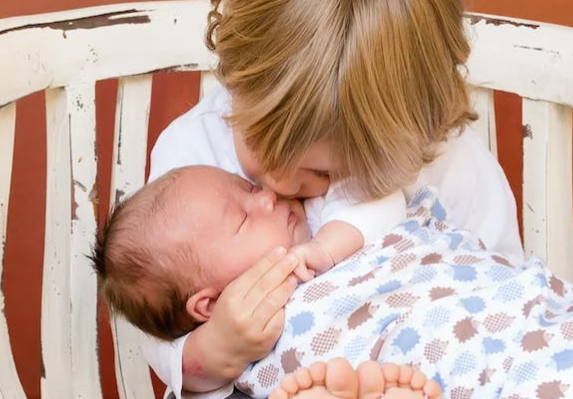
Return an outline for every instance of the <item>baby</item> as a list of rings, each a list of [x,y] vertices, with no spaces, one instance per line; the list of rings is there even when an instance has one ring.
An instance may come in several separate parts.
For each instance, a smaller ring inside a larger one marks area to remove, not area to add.
[[[314,388],[323,383],[325,373],[312,380],[314,365],[341,356],[355,367],[369,358],[382,365],[392,360],[411,376],[405,380],[408,389],[421,398],[421,391],[429,397],[476,397],[531,397],[533,391],[540,397],[561,397],[568,390],[573,356],[570,346],[573,323],[573,287],[555,277],[541,260],[534,258],[520,265],[498,253],[486,251],[477,236],[448,225],[446,210],[440,205],[435,188],[421,188],[411,202],[407,220],[330,272],[296,288],[284,310],[284,328],[271,353],[248,365],[241,376],[229,378],[240,390],[256,398],[267,398],[280,383],[281,387],[273,399],[288,399],[301,390],[318,398]],[[166,339],[190,330],[217,314],[219,294],[226,295],[236,282],[253,271],[252,263],[278,245],[289,248],[313,243],[300,203],[278,200],[272,193],[258,189],[238,177],[214,168],[191,167],[175,170],[138,192],[115,211],[94,257],[99,276],[100,288],[109,306],[140,327]],[[285,272],[282,263],[267,262],[267,272],[287,276],[295,267],[294,259]],[[407,364],[414,364],[423,374],[418,383]],[[385,388],[371,397],[394,397]],[[371,216],[372,224],[384,220],[384,214]],[[291,380],[301,374],[300,382]],[[344,376],[339,381],[351,381]]]
[[[297,200],[280,200],[270,191],[262,190],[243,179],[217,168],[202,166],[192,166],[174,170],[144,187],[115,209],[97,245],[92,258],[98,275],[100,292],[110,308],[147,333],[169,341],[192,330],[207,319],[219,295],[228,284],[277,246],[288,248],[302,260],[293,273],[302,281],[307,281],[315,274],[324,272],[362,247],[365,240],[358,230],[348,224],[335,220],[329,222],[331,229],[321,229],[322,210],[320,198],[305,201],[305,209]],[[405,220],[406,206],[403,194],[399,192],[367,205],[377,213],[369,215],[380,236]],[[314,235],[307,221],[307,216],[313,229],[330,233]]]

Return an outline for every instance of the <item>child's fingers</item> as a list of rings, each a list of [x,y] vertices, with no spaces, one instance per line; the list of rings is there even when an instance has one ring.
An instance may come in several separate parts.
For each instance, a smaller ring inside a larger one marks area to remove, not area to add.
[[[243,302],[245,306],[253,311],[257,308],[262,301],[266,301],[269,294],[278,288],[287,279],[298,264],[297,258],[292,255],[288,255],[277,262],[274,267],[269,270],[254,284],[250,290],[245,293]]]
[[[278,261],[284,258],[287,252],[285,248],[281,247],[275,248],[269,253],[229,284],[228,291],[232,290],[235,295],[247,294],[252,288],[270,269],[274,268]]]
[[[282,333],[284,328],[285,322],[285,312],[283,307],[273,315],[269,321],[265,326],[263,331],[263,335],[269,339],[273,340],[273,345],[274,345]]]
[[[273,291],[269,292],[269,294],[259,302],[258,306],[254,310],[252,316],[253,323],[260,326],[263,331],[267,329],[267,325],[277,312],[281,312],[286,304],[289,300],[297,285],[297,281],[295,277],[291,275]]]

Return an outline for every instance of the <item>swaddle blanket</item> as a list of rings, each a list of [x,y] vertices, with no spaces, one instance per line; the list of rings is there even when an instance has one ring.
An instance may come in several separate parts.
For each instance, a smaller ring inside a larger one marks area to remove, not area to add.
[[[278,385],[285,375],[300,366],[308,366],[318,360],[326,361],[335,357],[346,357],[355,367],[367,359],[415,365],[441,385],[445,398],[504,398],[509,399],[532,398],[546,399],[573,398],[573,287],[554,276],[540,259],[533,258],[523,264],[516,264],[503,256],[487,251],[479,240],[467,232],[457,230],[447,225],[445,212],[431,188],[422,188],[409,206],[408,219],[393,231],[326,273],[297,288],[286,308],[286,328],[270,355],[250,365],[235,385],[247,394],[260,398],[265,397]]]

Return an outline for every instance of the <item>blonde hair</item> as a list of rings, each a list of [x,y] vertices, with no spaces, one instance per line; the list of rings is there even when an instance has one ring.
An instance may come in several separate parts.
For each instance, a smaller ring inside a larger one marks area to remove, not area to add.
[[[461,0],[213,0],[206,40],[208,45],[219,57],[217,76],[233,97],[233,114],[228,118],[233,127],[242,133],[246,144],[266,171],[286,172],[295,167],[309,147],[324,137],[331,138],[332,157],[338,164],[333,179],[349,177],[366,198],[381,197],[412,181],[423,165],[436,158],[436,144],[447,139],[449,132],[476,118],[470,106],[466,84],[460,69],[467,59],[470,49],[463,27],[463,6]]]

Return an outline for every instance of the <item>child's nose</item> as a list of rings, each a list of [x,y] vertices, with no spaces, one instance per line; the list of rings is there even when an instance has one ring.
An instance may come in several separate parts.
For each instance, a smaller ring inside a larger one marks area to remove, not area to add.
[[[255,203],[257,209],[267,212],[270,212],[274,210],[277,201],[277,197],[274,192],[269,190],[264,189],[255,194],[255,199],[254,203]]]

